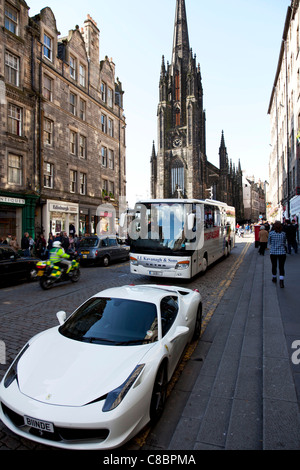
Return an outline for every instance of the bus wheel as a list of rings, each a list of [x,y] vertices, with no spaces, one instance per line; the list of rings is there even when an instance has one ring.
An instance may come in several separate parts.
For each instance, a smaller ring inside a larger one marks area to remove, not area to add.
[[[207,259],[207,257],[204,257],[202,260],[202,272],[205,272],[207,269],[208,264]]]

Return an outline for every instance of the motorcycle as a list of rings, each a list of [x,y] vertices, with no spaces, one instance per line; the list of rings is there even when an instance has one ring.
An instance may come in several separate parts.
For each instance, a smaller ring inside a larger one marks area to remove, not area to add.
[[[80,265],[78,257],[73,257],[70,271],[67,273],[65,269],[60,266],[53,264],[49,260],[41,261],[36,264],[37,272],[37,277],[39,278],[40,286],[45,290],[49,289],[56,283],[69,280],[74,283],[78,281],[80,277]]]

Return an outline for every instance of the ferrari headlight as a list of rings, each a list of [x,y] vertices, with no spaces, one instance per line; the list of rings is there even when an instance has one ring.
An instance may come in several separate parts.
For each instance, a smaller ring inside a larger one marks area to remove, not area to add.
[[[141,364],[136,366],[136,367],[130,375],[123,384],[118,387],[110,392],[108,394],[103,407],[102,410],[104,412],[110,411],[114,409],[119,405],[126,395],[144,368],[145,364]]]
[[[26,345],[17,356],[11,365],[6,374],[4,378],[4,387],[7,388],[11,385],[11,384],[17,377],[17,366],[20,359],[27,349],[28,349],[29,345],[30,344],[26,344]]]

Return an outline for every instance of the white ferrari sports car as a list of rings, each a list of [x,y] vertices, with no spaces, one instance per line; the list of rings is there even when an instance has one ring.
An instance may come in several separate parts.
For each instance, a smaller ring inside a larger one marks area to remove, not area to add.
[[[56,313],[60,324],[35,336],[22,349],[8,370],[0,385],[0,418],[9,429],[21,436],[39,443],[66,449],[112,449],[122,445],[133,437],[150,421],[155,422],[161,416],[165,402],[167,385],[188,343],[198,338],[201,331],[202,307],[200,292],[185,288],[155,285],[138,285],[112,288],[98,293],[86,301],[67,320],[65,311]]]

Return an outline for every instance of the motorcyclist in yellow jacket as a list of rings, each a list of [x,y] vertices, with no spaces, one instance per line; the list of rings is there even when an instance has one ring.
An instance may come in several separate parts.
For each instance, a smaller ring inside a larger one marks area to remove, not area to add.
[[[51,264],[55,264],[58,265],[64,269],[66,269],[67,274],[71,269],[72,263],[73,262],[69,261],[70,255],[66,253],[65,252],[61,245],[61,241],[54,241],[51,249],[49,253],[49,259],[51,263]]]

